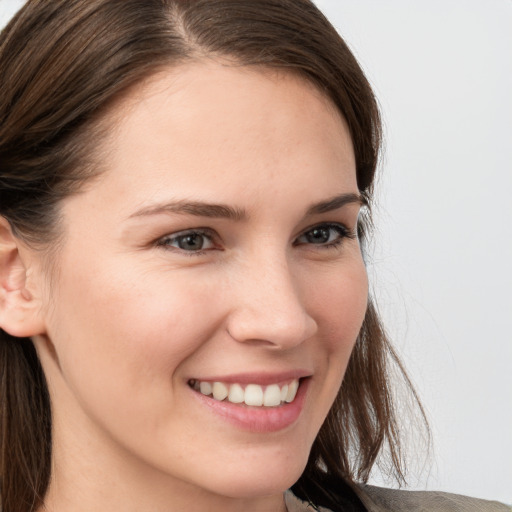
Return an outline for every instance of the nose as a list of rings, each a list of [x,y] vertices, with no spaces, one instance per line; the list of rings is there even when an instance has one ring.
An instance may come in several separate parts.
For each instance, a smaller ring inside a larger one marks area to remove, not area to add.
[[[300,344],[314,335],[318,328],[316,321],[305,306],[302,294],[306,291],[301,289],[299,276],[293,276],[290,268],[284,257],[282,262],[268,257],[264,259],[246,264],[240,269],[232,283],[232,306],[227,322],[227,329],[232,338],[239,342],[249,343],[283,349],[288,349]]]

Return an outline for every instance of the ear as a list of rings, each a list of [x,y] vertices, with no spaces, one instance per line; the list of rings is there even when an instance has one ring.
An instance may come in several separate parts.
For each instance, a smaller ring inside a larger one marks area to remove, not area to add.
[[[28,282],[29,258],[30,250],[15,237],[9,224],[5,218],[0,217],[0,327],[9,334],[16,337],[29,337],[44,333],[45,329],[42,314],[40,295],[32,284]]]

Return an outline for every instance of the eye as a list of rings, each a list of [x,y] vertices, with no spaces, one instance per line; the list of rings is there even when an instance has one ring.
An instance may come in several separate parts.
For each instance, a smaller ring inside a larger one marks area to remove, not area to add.
[[[341,244],[344,238],[355,238],[354,234],[346,227],[340,224],[320,224],[306,231],[295,240],[294,245],[310,244],[325,247],[333,247]]]
[[[158,246],[166,248],[172,248],[191,253],[196,253],[207,250],[214,249],[215,245],[213,241],[213,234],[208,232],[205,230],[193,230],[189,231],[185,231],[166,236],[157,241]]]

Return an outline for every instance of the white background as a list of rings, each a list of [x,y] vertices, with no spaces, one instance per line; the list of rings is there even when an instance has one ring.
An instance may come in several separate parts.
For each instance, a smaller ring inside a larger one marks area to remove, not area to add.
[[[409,479],[413,488],[432,488],[512,502],[512,72],[512,0],[320,0],[316,1],[350,45],[365,70],[379,98],[385,123],[386,149],[378,195],[376,249],[368,266],[380,307],[389,330],[418,389],[431,420],[435,447],[429,463]],[[23,3],[18,0],[0,0],[0,25]],[[411,460],[424,461],[424,450],[413,445]]]

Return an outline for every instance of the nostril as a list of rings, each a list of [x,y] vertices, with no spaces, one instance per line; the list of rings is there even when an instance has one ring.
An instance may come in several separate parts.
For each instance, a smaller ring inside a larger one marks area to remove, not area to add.
[[[261,346],[261,347],[270,346],[268,347],[275,345],[274,341],[264,339],[252,338],[243,338],[243,335],[242,337],[234,336],[228,331],[228,335],[234,340],[238,342],[242,342],[246,345],[251,346],[256,346],[254,347]]]
[[[227,333],[233,340],[254,346],[289,348],[300,344],[314,335],[317,329],[317,324],[314,318],[310,316],[306,310],[296,305],[287,310],[281,307],[258,308],[244,308],[240,307],[229,316],[226,327]]]

